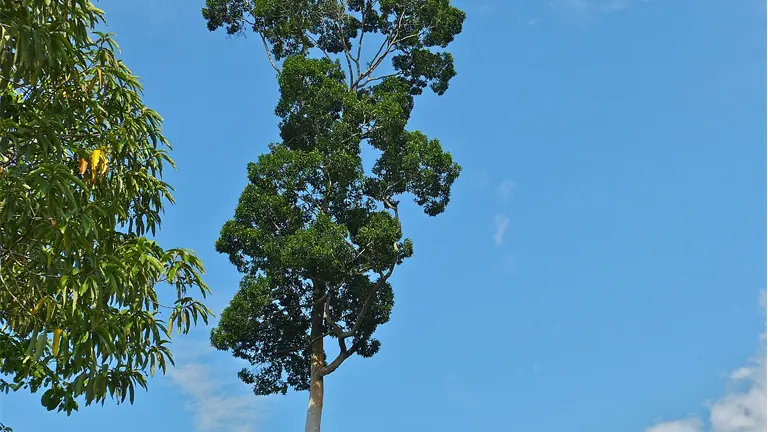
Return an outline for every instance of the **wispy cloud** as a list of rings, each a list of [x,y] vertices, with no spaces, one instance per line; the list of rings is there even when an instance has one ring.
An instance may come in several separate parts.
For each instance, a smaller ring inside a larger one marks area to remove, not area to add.
[[[495,217],[494,221],[495,229],[494,236],[494,240],[497,246],[499,246],[503,243],[504,237],[508,228],[509,220],[508,216],[504,214],[500,214]]]
[[[256,398],[236,377],[233,369],[214,366],[210,358],[215,351],[206,346],[193,343],[174,347],[174,353],[179,353],[176,367],[169,369],[168,374],[172,381],[187,398],[187,407],[194,417],[195,430],[199,432],[255,432],[264,398]]]
[[[641,3],[647,3],[652,0],[554,0],[549,3],[550,8],[570,18],[579,19],[585,19],[595,14],[619,12]]]
[[[503,201],[508,200],[512,192],[516,185],[516,182],[509,180],[503,180],[496,188],[496,192],[498,197]]]
[[[685,419],[660,423],[647,429],[646,432],[766,432],[766,367],[765,334],[761,338],[761,347],[756,357],[750,360],[748,365],[731,373],[728,387],[725,395],[713,403],[706,404],[709,410],[708,425],[696,418]],[[761,295],[761,306],[764,301],[764,291]]]

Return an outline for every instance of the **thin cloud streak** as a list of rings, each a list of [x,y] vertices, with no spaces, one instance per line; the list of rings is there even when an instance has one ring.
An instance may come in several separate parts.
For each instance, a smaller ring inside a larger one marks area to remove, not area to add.
[[[508,227],[509,219],[506,215],[501,214],[497,215],[494,221],[495,228],[494,239],[496,245],[499,246],[503,243],[504,237]]]

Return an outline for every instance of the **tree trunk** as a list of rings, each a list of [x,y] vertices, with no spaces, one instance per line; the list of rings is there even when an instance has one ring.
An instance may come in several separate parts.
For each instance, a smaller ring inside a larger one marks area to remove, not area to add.
[[[305,432],[321,432],[321,421],[323,404],[324,388],[324,378],[315,373],[314,360],[313,361],[309,403],[307,412],[305,428]]]
[[[315,303],[311,315],[311,326],[310,337],[314,342],[311,348],[310,394],[309,402],[306,419],[305,432],[320,432],[324,392],[324,378],[321,371],[325,363],[324,345],[322,336],[324,331],[323,326],[324,310],[322,304]],[[324,289],[323,284],[315,282],[315,291],[314,296],[316,300],[323,295]]]

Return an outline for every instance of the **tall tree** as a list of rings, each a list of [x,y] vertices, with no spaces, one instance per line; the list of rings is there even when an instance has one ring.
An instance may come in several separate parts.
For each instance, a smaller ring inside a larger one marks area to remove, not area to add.
[[[455,73],[452,55],[444,50],[462,28],[465,14],[445,0],[207,0],[203,15],[211,31],[224,27],[228,34],[241,34],[249,27],[262,39],[270,62],[278,74],[280,97],[276,110],[282,142],[270,144],[270,151],[248,166],[248,182],[232,219],[224,225],[216,246],[244,274],[240,288],[210,336],[213,345],[251,363],[253,369],[243,369],[238,375],[260,395],[284,393],[290,388],[311,391],[305,431],[320,431],[325,377],[352,355],[371,357],[380,349],[380,342],[373,337],[376,328],[388,321],[393,305],[393,291],[389,280],[395,268],[414,253],[410,239],[403,238],[398,197],[409,194],[430,217],[442,213],[449,202],[450,190],[461,169],[435,139],[405,128],[416,97],[427,87],[442,96]],[[364,168],[362,145],[368,145],[380,153],[369,173]],[[324,342],[329,337],[338,341],[338,352],[327,358]],[[373,41],[372,50],[363,47]]]
[[[210,310],[189,295],[188,289],[198,289],[203,296],[209,291],[201,278],[202,263],[190,250],[164,249],[146,236],[159,227],[164,200],[171,201],[171,187],[160,178],[164,165],[172,165],[158,114],[143,105],[139,81],[116,56],[117,47],[111,36],[93,31],[103,20],[103,13],[87,0],[0,0],[0,390],[7,392],[25,388],[35,392],[43,387],[42,405],[70,413],[78,408],[77,399],[83,397],[87,405],[113,396],[117,401],[134,400],[135,385],[146,388],[146,377],[173,360],[168,345],[173,327],[185,333],[198,318],[207,319]],[[168,285],[176,303],[163,307],[155,287],[159,284]]]

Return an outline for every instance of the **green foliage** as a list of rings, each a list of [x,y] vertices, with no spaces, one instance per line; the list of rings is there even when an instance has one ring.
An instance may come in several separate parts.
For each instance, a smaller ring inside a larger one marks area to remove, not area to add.
[[[249,362],[255,368],[242,370],[238,376],[259,394],[285,393],[288,389],[307,390],[312,374],[327,375],[354,353],[367,358],[378,352],[381,343],[372,336],[378,326],[388,321],[395,300],[389,279],[395,268],[414,253],[411,241],[403,236],[399,212],[399,197],[409,195],[430,216],[441,214],[449,203],[451,188],[461,169],[435,139],[405,128],[414,106],[414,98],[427,86],[442,95],[455,73],[451,54],[442,51],[461,30],[465,13],[451,6],[449,0],[207,0],[203,13],[211,31],[224,26],[228,34],[237,34],[249,27],[263,38],[269,59],[277,71],[281,97],[276,106],[282,142],[270,145],[270,151],[248,166],[248,183],[236,208],[234,218],[225,224],[216,245],[244,275],[240,288],[211,335],[211,344]],[[313,355],[325,359],[321,342],[327,336],[339,341],[339,354],[316,371],[311,366]],[[361,46],[365,36],[382,39],[377,54],[367,64],[361,61]],[[371,173],[365,173],[362,148],[367,144],[379,153]],[[379,75],[378,67],[391,55],[393,72]]]
[[[409,94],[419,95],[424,87],[430,86],[439,95],[447,90],[449,81],[455,74],[452,56],[446,52],[433,52],[430,48],[445,48],[461,30],[465,16],[464,12],[450,5],[449,0],[207,0],[202,16],[207,20],[209,31],[224,27],[228,34],[238,34],[249,28],[261,35],[271,47],[270,52],[276,61],[293,56],[307,56],[314,47],[327,56],[344,53],[349,60],[349,79],[353,90],[375,79],[372,74],[389,53],[395,53],[392,62],[396,73],[410,86]],[[360,38],[357,44],[361,45],[364,34],[379,34],[387,37],[376,56],[368,65],[361,65],[360,52],[352,50],[355,39]]]
[[[47,389],[42,396],[42,405],[70,413],[78,408],[77,398],[84,397],[86,404],[105,401],[106,397],[133,402],[136,385],[146,388],[146,376],[165,369],[172,357],[168,345],[173,327],[184,333],[199,319],[207,321],[210,311],[187,293],[190,288],[199,289],[204,297],[209,291],[201,278],[202,264],[192,251],[163,248],[145,236],[159,228],[164,201],[172,201],[170,185],[160,180],[164,164],[173,164],[161,128],[161,116],[143,105],[139,81],[116,56],[117,46],[110,35],[94,32],[94,27],[103,20],[103,13],[88,1],[0,0],[0,223],[0,375],[0,391]],[[168,320],[164,322],[155,285],[163,283],[175,288],[175,304],[168,306]]]

